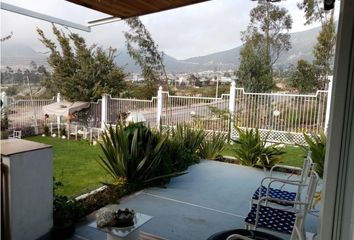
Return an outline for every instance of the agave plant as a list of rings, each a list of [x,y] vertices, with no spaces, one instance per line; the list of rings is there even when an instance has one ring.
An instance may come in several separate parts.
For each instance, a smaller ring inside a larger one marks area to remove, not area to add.
[[[235,157],[241,161],[243,165],[252,166],[261,166],[265,168],[270,168],[282,160],[282,156],[285,152],[281,151],[283,150],[276,145],[280,144],[267,144],[267,141],[269,134],[262,140],[258,129],[247,129],[243,130],[236,127],[239,137],[237,140],[232,140],[235,142],[234,149],[234,153]]]
[[[189,154],[192,154],[196,153],[200,145],[206,137],[206,133],[201,129],[192,128],[190,125],[186,124],[178,124],[176,128],[172,129],[172,133],[171,133],[173,141],[182,145]]]
[[[199,146],[198,153],[199,157],[203,159],[213,159],[211,160],[217,159],[222,157],[222,151],[224,150],[227,137],[225,134],[213,132],[212,136],[211,136],[210,140],[205,139]]]
[[[127,184],[141,185],[158,178],[168,177],[166,176],[156,176],[155,173],[161,162],[161,154],[164,149],[166,137],[154,134],[147,128],[143,126],[128,126],[126,129],[122,123],[121,123],[116,125],[116,127],[109,126],[106,132],[103,133],[100,145],[103,152],[103,156],[100,156],[99,164],[115,179],[120,178],[124,178]]]
[[[318,135],[314,133],[309,134],[303,133],[303,135],[308,146],[304,145],[300,145],[300,147],[302,147],[306,153],[311,150],[311,157],[315,165],[316,170],[320,177],[324,176],[323,175],[326,149],[327,138],[324,132],[322,132]]]

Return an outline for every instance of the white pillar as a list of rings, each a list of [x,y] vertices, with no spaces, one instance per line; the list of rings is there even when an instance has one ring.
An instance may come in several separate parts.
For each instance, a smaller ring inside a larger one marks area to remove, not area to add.
[[[60,117],[59,115],[57,118],[57,123],[58,127],[57,125],[58,129],[58,137],[60,137],[60,126],[61,122]],[[59,93],[57,93],[57,101],[58,103],[61,102],[61,94]]]
[[[159,129],[160,127],[162,111],[163,102],[162,93],[162,86],[160,86],[158,90],[157,99],[157,113],[156,120],[157,128]]]
[[[8,99],[6,93],[7,92],[3,92],[1,93],[2,107],[7,107],[8,103]]]
[[[230,123],[229,134],[230,140],[234,131],[234,119],[235,107],[236,89],[236,85],[235,81],[232,81],[230,87],[229,101],[229,105]]]
[[[329,122],[330,112],[331,109],[330,109],[332,94],[332,86],[333,78],[332,76],[329,80],[328,84],[327,99],[326,110],[325,121],[324,132],[327,133],[328,127]]]
[[[102,130],[105,129],[105,126],[107,122],[108,103],[108,96],[109,95],[106,94],[102,95],[102,99],[101,112],[101,128]]]

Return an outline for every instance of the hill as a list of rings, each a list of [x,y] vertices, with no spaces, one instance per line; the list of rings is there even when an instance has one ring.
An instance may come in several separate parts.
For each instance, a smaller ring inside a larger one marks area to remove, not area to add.
[[[194,57],[182,60],[178,60],[172,56],[164,55],[164,62],[168,73],[195,72],[210,70],[223,70],[234,69],[238,67],[240,60],[240,50],[242,46],[238,46],[229,50],[215,53],[203,56]],[[48,65],[46,61],[47,55],[35,51],[25,43],[16,43],[9,40],[1,44],[1,48],[2,52],[1,57],[1,67],[2,69],[8,66],[12,67],[13,69],[22,68],[28,68],[30,62],[33,60],[39,65]],[[316,28],[301,32],[293,33],[291,35],[291,41],[292,47],[289,51],[282,54],[276,64],[276,67],[286,67],[291,64],[294,64],[301,58],[312,61],[313,57],[312,49],[315,44],[317,36],[320,30],[320,27]],[[126,68],[127,71],[132,72],[139,72],[140,69],[130,57],[125,49],[119,50],[116,59],[116,63]]]

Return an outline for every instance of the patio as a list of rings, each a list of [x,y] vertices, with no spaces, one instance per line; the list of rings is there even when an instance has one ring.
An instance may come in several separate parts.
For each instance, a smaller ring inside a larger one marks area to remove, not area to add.
[[[200,163],[190,167],[188,174],[175,178],[168,184],[167,188],[149,188],[127,197],[121,200],[120,205],[121,208],[132,208],[137,212],[143,213],[152,216],[152,219],[137,230],[139,230],[160,236],[171,240],[190,239],[206,239],[215,232],[235,228],[244,228],[244,219],[249,210],[250,204],[250,197],[259,185],[261,179],[268,175],[263,170],[225,163],[213,161],[204,160]],[[94,213],[87,218],[88,219],[77,227],[75,235],[70,239],[96,239],[94,240],[106,239],[106,233],[97,230],[87,225],[94,220]],[[307,215],[306,232],[317,233],[318,218],[312,215]],[[276,234],[285,239],[289,239],[288,235],[280,234]],[[285,176],[285,173],[276,173],[280,176]],[[136,239],[136,237],[128,237],[124,239]]]

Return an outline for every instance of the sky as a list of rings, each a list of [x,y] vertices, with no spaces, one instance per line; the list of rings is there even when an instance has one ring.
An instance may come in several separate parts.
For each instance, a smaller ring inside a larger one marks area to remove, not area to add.
[[[190,57],[201,56],[230,49],[238,46],[242,44],[240,32],[246,29],[249,21],[249,13],[252,8],[256,6],[257,1],[245,0],[214,0],[189,6],[153,14],[146,15],[141,17],[142,21],[151,33],[160,50],[173,57],[180,59],[185,59]],[[64,0],[0,0],[4,2],[27,9],[78,23],[83,25],[87,25],[87,21],[108,16],[102,13],[91,10],[71,3]],[[43,51],[44,49],[36,34],[36,27],[42,28],[47,36],[52,36],[50,23],[1,10],[1,37],[5,36],[13,32],[12,42],[24,42],[37,51]],[[90,33],[70,29],[70,31],[78,33],[86,38],[89,44],[96,43],[105,47],[111,46],[118,49],[125,49],[125,43],[123,31],[129,30],[123,20],[109,24],[93,27]],[[276,4],[282,7],[287,8],[293,19],[293,27],[291,32],[303,31],[320,25],[316,24],[309,26],[304,26],[303,12],[298,9],[296,3],[300,0],[287,0]]]

